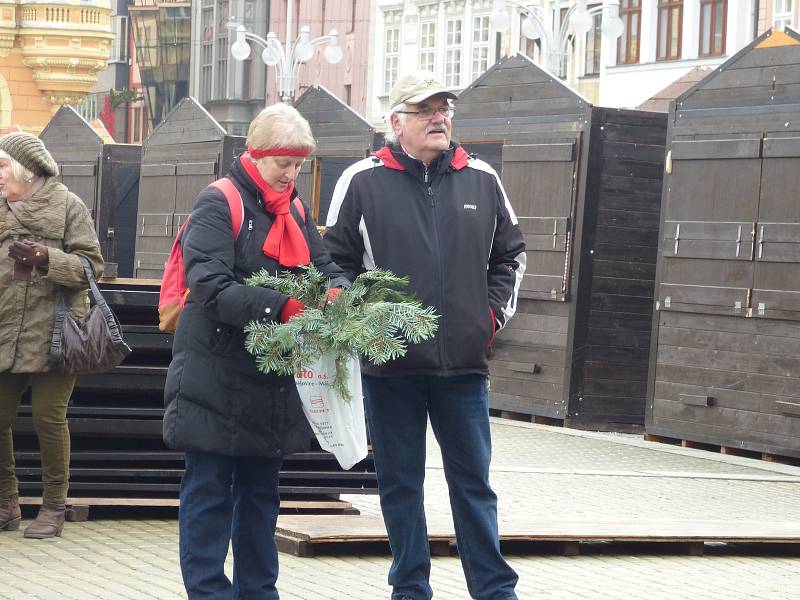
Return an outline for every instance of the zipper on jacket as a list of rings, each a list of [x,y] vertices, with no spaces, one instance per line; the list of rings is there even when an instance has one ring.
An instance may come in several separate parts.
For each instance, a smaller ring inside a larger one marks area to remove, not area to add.
[[[426,167],[424,175],[426,186],[426,192],[430,200],[433,213],[432,218],[434,237],[434,250],[436,254],[435,260],[438,273],[438,288],[437,293],[438,299],[438,303],[444,314],[445,300],[445,271],[442,256],[440,237],[438,223],[438,218],[436,209],[435,194],[432,188],[432,182],[428,182],[428,171]],[[445,362],[446,352],[446,337],[445,316],[443,313],[439,322],[439,344],[438,344],[441,369],[446,371],[448,368]]]

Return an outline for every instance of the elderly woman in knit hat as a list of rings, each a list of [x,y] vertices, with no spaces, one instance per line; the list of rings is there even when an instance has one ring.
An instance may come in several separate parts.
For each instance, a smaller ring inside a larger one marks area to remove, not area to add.
[[[32,415],[41,453],[43,501],[36,520],[25,529],[24,537],[45,538],[62,535],[68,486],[70,437],[66,419],[67,407],[76,379],[75,375],[51,369],[47,361],[57,303],[63,296],[77,315],[88,312],[88,285],[79,254],[88,258],[97,276],[102,272],[103,260],[91,217],[85,204],[57,180],[58,166],[39,138],[26,133],[11,133],[0,137],[0,531],[16,530],[21,522],[11,429],[21,398],[26,390],[31,390]]]
[[[265,108],[251,123],[247,138],[248,150],[235,160],[223,182],[233,186],[227,196],[241,197],[244,216],[237,237],[232,232],[232,214],[224,192],[212,185],[199,194],[180,241],[189,293],[178,323],[165,388],[164,442],[171,448],[185,451],[185,471],[180,490],[179,537],[181,571],[189,598],[242,598],[277,599],[278,554],[273,535],[279,510],[279,473],[284,455],[308,449],[311,437],[292,376],[261,373],[245,347],[244,327],[251,321],[284,322],[303,310],[302,302],[271,289],[244,285],[244,278],[263,269],[279,274],[312,263],[330,278],[332,286],[348,287],[349,282],[330,258],[317,231],[309,206],[298,198],[294,182],[305,159],[316,147],[308,122],[294,108],[282,103]],[[223,571],[230,542],[234,559],[232,583]]]

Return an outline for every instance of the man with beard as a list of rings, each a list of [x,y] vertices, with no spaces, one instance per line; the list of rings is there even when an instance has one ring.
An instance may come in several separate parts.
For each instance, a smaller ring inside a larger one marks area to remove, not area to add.
[[[433,306],[440,317],[436,338],[410,347],[404,357],[381,366],[363,365],[363,384],[382,509],[394,558],[389,577],[393,600],[428,600],[433,596],[429,581],[431,565],[423,500],[426,431],[429,418],[442,453],[460,557],[471,597],[480,600],[515,600],[516,574],[500,554],[497,521],[497,499],[488,482],[491,447],[488,413],[487,352],[497,331],[513,316],[525,265],[525,247],[517,220],[496,173],[485,163],[470,156],[451,139],[454,95],[437,82],[431,72],[417,72],[400,78],[390,93],[389,131],[386,148],[346,169],[336,186],[328,215],[325,240],[333,260],[352,277],[366,269],[385,268],[410,278],[410,289],[425,306]]]

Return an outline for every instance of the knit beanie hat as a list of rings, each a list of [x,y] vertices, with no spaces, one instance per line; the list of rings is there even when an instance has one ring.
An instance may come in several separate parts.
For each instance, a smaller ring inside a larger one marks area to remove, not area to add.
[[[55,161],[40,139],[28,133],[20,132],[13,132],[0,137],[0,148],[24,167],[36,175],[49,177],[58,175],[58,167]]]

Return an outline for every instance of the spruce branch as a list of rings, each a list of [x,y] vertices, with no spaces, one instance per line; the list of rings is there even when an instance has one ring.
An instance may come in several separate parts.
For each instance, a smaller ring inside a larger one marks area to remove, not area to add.
[[[325,353],[334,353],[336,372],[331,385],[346,400],[350,399],[347,387],[347,360],[361,355],[374,364],[381,364],[405,355],[409,343],[419,343],[433,337],[436,333],[438,317],[432,307],[423,308],[420,302],[400,289],[408,286],[408,278],[396,276],[388,270],[377,269],[361,274],[349,289],[342,290],[331,304],[326,299],[330,284],[326,277],[312,264],[293,272],[274,276],[264,269],[244,281],[249,285],[268,287],[303,302],[306,307],[302,313],[293,317],[286,323],[252,321],[245,327],[247,351],[254,355],[258,370],[288,375],[303,370]]]

